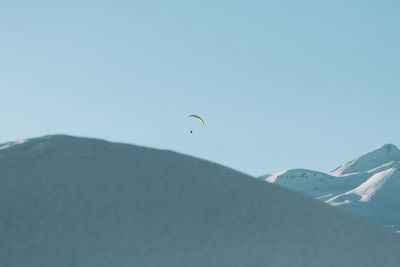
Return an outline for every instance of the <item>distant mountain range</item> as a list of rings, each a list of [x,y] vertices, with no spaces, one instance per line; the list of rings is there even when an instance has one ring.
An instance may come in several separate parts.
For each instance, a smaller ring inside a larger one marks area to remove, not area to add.
[[[282,187],[273,185],[208,161],[198,159],[170,151],[153,149],[125,144],[112,143],[96,139],[80,138],[62,135],[54,135],[0,145],[0,267],[232,267],[258,267],[262,266],[285,267],[292,266],[301,267],[342,266],[385,267],[400,266],[400,237],[378,225]],[[311,173],[298,179],[319,179]],[[341,197],[337,202],[346,202]]]
[[[328,174],[316,171],[304,169],[294,169],[266,175],[259,177],[268,182],[280,185],[289,189],[300,192],[352,213],[363,216],[394,230],[400,233],[400,151],[394,144],[387,144],[371,152],[361,156],[337,168]]]

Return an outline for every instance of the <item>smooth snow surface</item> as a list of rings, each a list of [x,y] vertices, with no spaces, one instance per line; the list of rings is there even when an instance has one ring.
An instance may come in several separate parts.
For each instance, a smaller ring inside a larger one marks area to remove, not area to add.
[[[352,213],[360,215],[382,224],[396,231],[400,229],[400,151],[395,145],[387,144],[375,150],[345,164],[337,168],[329,174],[322,173],[309,170],[291,170],[260,177],[268,182],[278,184],[290,189],[301,192],[332,205],[337,206]]]
[[[58,135],[28,140],[23,143],[0,151],[0,266],[12,267],[219,267],[302,266],[306,267],[337,266],[400,266],[400,240],[398,236],[381,227],[302,195],[248,176],[210,162],[172,152],[96,140]]]

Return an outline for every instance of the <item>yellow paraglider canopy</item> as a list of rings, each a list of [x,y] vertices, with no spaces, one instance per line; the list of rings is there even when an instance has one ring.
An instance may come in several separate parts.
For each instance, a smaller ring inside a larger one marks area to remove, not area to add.
[[[188,117],[192,117],[198,119],[201,123],[202,126],[204,126],[204,120],[199,116],[195,115],[191,114],[193,115],[189,115]]]

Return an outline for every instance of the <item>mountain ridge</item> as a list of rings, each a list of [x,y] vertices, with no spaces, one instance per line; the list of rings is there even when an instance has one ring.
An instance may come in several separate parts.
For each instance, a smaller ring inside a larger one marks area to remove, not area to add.
[[[378,263],[383,266],[396,266],[400,261],[398,250],[400,239],[382,227],[323,204],[300,194],[264,182],[219,165],[173,152],[77,137],[49,136],[43,138],[31,139],[0,151],[0,265],[11,267],[23,266],[60,267],[80,266],[91,267],[126,267],[131,266],[154,267],[208,267],[302,266],[374,266]]]

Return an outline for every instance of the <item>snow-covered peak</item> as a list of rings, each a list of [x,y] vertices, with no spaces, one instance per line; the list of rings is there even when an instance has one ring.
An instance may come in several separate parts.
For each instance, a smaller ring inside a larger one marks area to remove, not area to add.
[[[361,173],[367,172],[371,170],[379,167],[386,164],[400,160],[400,151],[395,145],[391,144],[387,144],[373,151],[363,155],[339,167],[330,173],[331,175],[336,176],[345,176],[350,174]]]
[[[400,200],[399,194],[400,190],[400,151],[394,144],[387,144],[369,153],[363,155],[341,166],[329,174],[309,170],[299,169],[290,170],[259,177],[267,182],[274,183],[305,194],[325,202],[331,205],[339,207],[356,214],[364,216],[384,225],[389,226],[394,230],[400,230],[400,217],[398,204]]]

